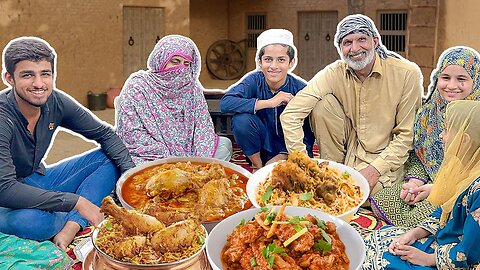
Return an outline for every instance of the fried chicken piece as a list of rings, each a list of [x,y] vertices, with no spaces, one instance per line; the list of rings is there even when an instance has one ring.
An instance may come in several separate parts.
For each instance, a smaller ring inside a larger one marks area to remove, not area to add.
[[[229,189],[230,185],[228,179],[224,178],[212,180],[208,182],[198,190],[198,202],[197,206],[195,210],[198,213],[202,220],[207,220],[209,216],[216,215],[223,215],[223,212],[231,197],[233,196],[231,190]]]
[[[191,210],[193,209],[185,208],[177,208],[169,207],[158,204],[147,204],[142,210],[143,213],[152,216],[156,218],[167,226],[180,221],[188,219],[199,219],[196,213]]]
[[[286,191],[302,192],[309,191],[313,191],[317,199],[323,199],[327,205],[332,203],[336,199],[340,181],[334,173],[327,173],[328,168],[323,168],[328,166],[328,162],[323,162],[317,165],[316,162],[306,155],[297,151],[295,151],[289,155],[287,161],[277,164],[272,171],[272,184],[274,188],[280,188]]]
[[[193,188],[193,184],[190,178],[190,174],[189,173],[177,168],[164,171],[155,174],[148,179],[145,188],[148,196],[153,197],[160,195],[157,197],[163,200],[167,200],[175,197]]]
[[[271,174],[272,184],[272,188],[279,188],[285,191],[289,191],[300,192],[307,190],[314,185],[314,179],[307,175],[303,169],[295,163],[287,161],[285,161],[277,164],[273,169]]]
[[[323,230],[329,234],[333,234],[336,233],[336,227],[335,223],[328,221],[327,220],[326,225],[327,227]]]
[[[315,194],[317,198],[323,198],[323,199],[327,205],[331,204],[336,199],[339,188],[338,184],[331,181],[323,181],[323,183],[319,185],[317,185],[315,190]]]
[[[257,265],[255,269],[265,270],[269,270],[272,269],[268,264],[267,260],[264,257],[261,250],[267,247],[265,243],[263,242],[254,242],[251,244],[251,248],[254,254],[254,255]]]
[[[276,165],[273,169],[271,173],[272,185],[273,188],[279,188],[285,191],[292,190],[293,190],[294,186],[294,182],[291,180],[290,175],[295,175],[304,173],[303,172],[298,166],[294,166],[292,171],[287,168],[291,165],[286,162],[281,162]]]
[[[319,173],[320,169],[316,162],[313,160],[307,155],[298,151],[294,151],[288,155],[288,157],[287,161],[297,164],[299,167],[310,175],[314,175]]]
[[[165,228],[165,225],[154,217],[148,215],[142,214],[134,210],[128,210],[117,205],[109,195],[102,200],[102,204],[100,208],[101,212],[111,216],[130,233],[133,235],[138,234],[145,234],[150,232],[154,232]]]
[[[315,225],[317,225],[317,220],[315,216],[314,218],[314,216],[310,214],[306,214],[304,217],[304,219]]]
[[[210,181],[216,179],[227,178],[227,175],[225,171],[223,166],[221,164],[214,162],[207,164],[204,169],[192,175],[192,181],[195,186],[195,188],[199,188],[201,187]]]
[[[302,268],[298,266],[297,265],[294,259],[288,256],[281,256],[278,254],[274,254],[274,265],[276,270],[302,270]]]
[[[127,257],[131,258],[139,254],[145,245],[146,243],[146,237],[144,236],[132,236],[124,239],[119,242],[116,242],[113,244],[114,248],[114,254],[115,258],[122,258]]]
[[[311,249],[314,244],[314,236],[308,231],[302,235],[291,243],[288,247],[292,250],[298,252],[305,252]],[[297,233],[295,229],[293,224],[280,224],[275,231],[275,233],[280,241],[284,242]]]
[[[196,230],[200,224],[199,222],[195,220],[190,219],[177,222],[169,226],[154,233],[151,238],[150,241],[154,248],[156,250],[162,253],[169,252],[177,252],[187,247],[191,246],[196,239]]]
[[[239,243],[239,244],[232,245],[227,248],[222,254],[223,258],[224,261],[230,263],[239,262],[244,255],[248,247],[246,244]]]
[[[252,265],[252,258],[255,258],[252,249],[250,248],[251,249],[247,249],[243,252],[239,261],[242,270],[254,270],[254,268]]]
[[[266,231],[255,222],[249,222],[242,226],[237,227],[235,231],[227,237],[227,243],[228,247],[223,254],[225,261],[230,262],[238,262],[247,248],[247,244],[253,243],[260,237],[264,235],[262,234]]]
[[[303,268],[314,270],[333,269],[339,266],[335,264],[335,258],[332,254],[323,256],[317,253],[308,253],[303,255],[302,256],[298,261],[298,265]]]
[[[229,199],[229,186],[230,186],[229,182],[225,177],[220,179],[212,180],[205,184],[198,192],[199,196],[199,205],[207,205],[213,207],[221,207],[226,204]]]

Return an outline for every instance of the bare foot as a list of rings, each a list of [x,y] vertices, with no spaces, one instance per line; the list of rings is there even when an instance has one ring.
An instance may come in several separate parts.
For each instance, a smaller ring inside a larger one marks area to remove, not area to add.
[[[271,159],[267,161],[265,165],[268,165],[272,163],[277,162],[281,160],[286,160],[288,159],[288,155],[286,154],[280,153],[278,154]]]
[[[63,228],[54,236],[53,241],[56,245],[64,250],[66,250],[67,246],[72,242],[76,234],[80,229],[80,225],[78,223],[71,221],[67,221],[67,222]]]

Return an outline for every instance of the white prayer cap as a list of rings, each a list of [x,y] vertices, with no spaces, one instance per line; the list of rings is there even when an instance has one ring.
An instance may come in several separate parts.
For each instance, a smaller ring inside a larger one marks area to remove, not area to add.
[[[258,36],[257,41],[257,50],[259,50],[268,45],[275,44],[282,44],[290,46],[295,49],[293,38],[293,34],[289,31],[284,29],[270,29],[263,32]]]
[[[297,49],[294,44],[293,38],[293,34],[289,31],[284,29],[270,29],[263,32],[258,36],[257,41],[257,49],[256,56],[257,68],[261,67],[260,66],[258,61],[260,57],[259,56],[261,49],[268,45],[277,44],[287,45],[292,48],[294,52],[293,61],[293,65],[289,69],[289,71],[293,71],[297,64]]]

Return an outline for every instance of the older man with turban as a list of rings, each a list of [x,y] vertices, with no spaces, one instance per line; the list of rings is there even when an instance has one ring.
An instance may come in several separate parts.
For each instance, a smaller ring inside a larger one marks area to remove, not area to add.
[[[363,15],[358,14],[347,16],[338,24],[334,42],[341,58],[318,72],[314,78],[289,103],[281,116],[286,144],[289,151],[305,151],[305,146],[302,142],[303,135],[301,127],[305,118],[310,117],[317,142],[319,146],[321,158],[343,163],[358,170],[369,182],[371,194],[391,185],[403,176],[403,165],[412,146],[413,136],[412,130],[416,108],[420,105],[423,90],[421,72],[417,65],[388,50],[382,45],[380,36],[372,20]]]

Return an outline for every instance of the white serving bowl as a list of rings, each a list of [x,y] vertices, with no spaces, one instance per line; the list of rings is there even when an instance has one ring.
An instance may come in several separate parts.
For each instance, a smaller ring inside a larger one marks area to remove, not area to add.
[[[250,172],[244,168],[240,166],[226,161],[213,158],[197,157],[171,157],[158,160],[147,162],[130,169],[123,173],[119,179],[116,184],[116,193],[122,206],[127,209],[133,209],[133,207],[127,203],[124,199],[122,195],[122,187],[125,182],[128,178],[146,168],[167,163],[186,162],[210,163],[215,162],[220,164],[224,167],[228,168],[234,171],[238,174],[243,175],[248,179],[253,175]],[[203,223],[203,226],[207,229],[208,233],[220,220],[216,221],[206,222]]]
[[[361,267],[365,258],[366,250],[364,242],[359,233],[350,225],[341,219],[318,210],[308,208],[292,206],[287,206],[284,212],[288,215],[295,216],[303,216],[307,214],[310,214],[322,220],[335,223],[337,232],[340,238],[345,245],[347,255],[350,261],[349,269],[361,269]],[[221,221],[210,233],[206,243],[207,256],[213,270],[222,270],[221,253],[226,243],[227,235],[230,235],[242,221],[242,220],[249,221],[261,210],[253,208],[235,214]]]
[[[328,166],[339,171],[341,173],[345,171],[349,173],[353,180],[355,185],[359,186],[362,193],[362,197],[360,203],[355,207],[337,216],[338,217],[348,222],[352,219],[354,215],[357,211],[359,207],[365,203],[368,198],[370,188],[368,183],[365,177],[357,171],[351,167],[332,161],[325,160],[319,159],[313,159],[320,163],[324,161],[328,161],[329,165]],[[252,175],[247,183],[247,194],[253,206],[259,208],[261,207],[257,201],[257,195],[256,195],[258,187],[260,184],[266,181],[274,167],[278,162],[267,165],[257,171]]]

